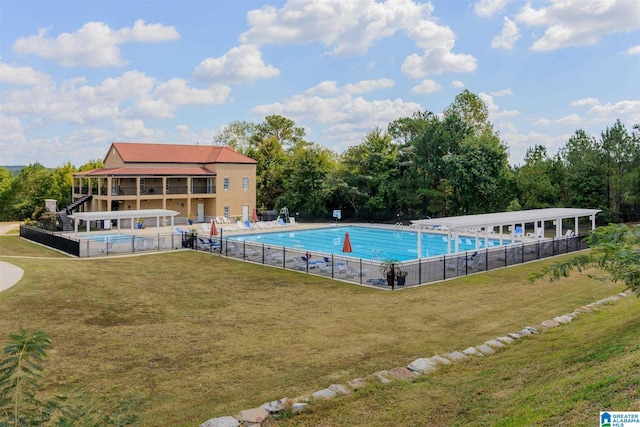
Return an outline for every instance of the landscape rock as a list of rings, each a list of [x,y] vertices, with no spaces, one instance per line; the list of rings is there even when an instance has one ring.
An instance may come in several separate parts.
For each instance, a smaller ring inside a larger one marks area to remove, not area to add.
[[[329,386],[329,389],[337,394],[341,395],[345,395],[353,393],[350,389],[345,386],[341,384],[333,384]]]
[[[470,347],[466,349],[462,351],[462,353],[468,356],[477,356],[481,357],[485,355],[483,354],[475,348],[474,347]]]
[[[309,403],[303,402],[297,402],[292,404],[291,409],[292,413],[296,414],[301,412],[305,410],[309,405]]]
[[[504,348],[505,346],[505,344],[496,339],[494,339],[483,343],[491,347],[496,348]]]
[[[529,336],[533,334],[529,331],[530,330],[524,329],[521,330],[517,332],[520,336]]]
[[[384,384],[389,383],[391,380],[387,377],[389,376],[389,372],[385,370],[381,371],[380,371],[373,374],[373,377],[377,379],[380,382]]]
[[[468,359],[468,356],[458,351],[453,352],[442,355],[448,359],[452,362],[456,362],[466,360]]]
[[[366,379],[362,378],[359,378],[348,381],[347,384],[350,388],[354,390],[365,387],[367,383]]]
[[[225,417],[214,418],[207,421],[201,424],[200,427],[240,427],[240,422],[235,418],[231,416],[223,416]]]
[[[436,362],[441,365],[450,365],[452,362],[448,359],[439,355],[436,355],[430,358],[430,359],[435,362]]]
[[[573,318],[572,317],[565,314],[566,315],[559,316],[554,318],[553,320],[554,320],[561,324],[565,324],[571,322],[572,322]]]
[[[410,370],[416,372],[427,374],[434,372],[438,368],[439,364],[431,359],[425,358],[419,358],[414,361],[406,367]]]
[[[330,399],[336,396],[336,392],[327,388],[322,390],[314,392],[312,395],[313,399]]]
[[[522,337],[523,336],[518,333],[514,332],[512,333],[508,333],[507,336],[515,340],[521,339]]]
[[[524,329],[528,330],[533,334],[538,334],[538,329],[534,327],[530,326],[525,327]]]
[[[542,326],[546,328],[551,328],[559,326],[560,323],[558,321],[549,319],[551,320],[546,320],[542,322]]]
[[[413,372],[405,367],[397,367],[395,368],[394,368],[389,371],[389,375],[394,377],[398,379],[412,381],[416,379],[417,375]]]
[[[269,414],[267,411],[261,408],[255,408],[246,410],[240,412],[236,418],[241,421],[242,425],[245,427],[261,427],[262,423],[268,418]]]
[[[289,399],[288,398],[284,398],[278,400],[261,405],[261,408],[268,412],[272,414],[275,414],[284,411],[286,407],[286,405]]]
[[[492,355],[496,353],[496,350],[485,344],[483,344],[475,348],[484,355]]]
[[[514,339],[510,337],[506,336],[502,336],[504,337],[498,337],[495,339],[505,344],[510,344],[514,342]]]

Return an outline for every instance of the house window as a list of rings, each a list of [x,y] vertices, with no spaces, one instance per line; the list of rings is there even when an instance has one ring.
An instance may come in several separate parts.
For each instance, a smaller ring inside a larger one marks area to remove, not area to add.
[[[225,177],[224,180],[224,190],[229,190],[230,188],[230,179],[227,177]]]
[[[243,190],[249,190],[249,179],[248,177],[244,177],[243,180]]]
[[[145,179],[143,178],[141,178],[140,181],[140,192],[141,194],[145,193],[146,187]]]
[[[230,207],[228,206],[224,206],[224,217],[229,218],[230,218]]]
[[[215,193],[215,183],[213,178],[208,178],[207,181],[207,188],[206,192],[209,194],[211,194]]]

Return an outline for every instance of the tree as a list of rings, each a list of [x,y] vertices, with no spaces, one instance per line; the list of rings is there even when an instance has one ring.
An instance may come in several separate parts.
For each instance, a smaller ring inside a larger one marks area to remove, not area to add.
[[[525,157],[525,164],[521,167],[517,169],[516,176],[517,187],[521,203],[524,209],[532,209],[553,207],[558,205],[559,197],[559,184],[552,181],[553,177],[553,160],[549,158],[545,147],[540,145],[536,145],[533,147],[528,148]]]
[[[493,126],[488,118],[489,112],[485,104],[480,97],[465,89],[455,97],[454,102],[447,107],[444,111],[445,117],[452,115],[457,115],[474,130],[474,133],[481,134],[486,132],[493,133]]]
[[[255,123],[242,120],[234,121],[225,126],[222,130],[214,136],[213,141],[215,145],[221,145],[230,146],[240,153],[245,153],[251,143],[251,141],[257,130],[257,126]]]
[[[630,226],[623,224],[610,224],[607,226],[599,227],[589,233],[586,239],[591,249],[587,254],[577,256],[569,260],[553,264],[545,268],[540,272],[532,274],[528,279],[532,281],[546,276],[550,277],[552,281],[556,281],[563,277],[568,277],[571,271],[575,270],[582,271],[588,268],[596,268],[606,273],[606,277],[614,282],[621,282],[640,296],[640,225]]]
[[[314,215],[327,212],[327,194],[324,190],[323,185],[329,175],[337,170],[335,157],[331,151],[317,144],[310,143],[305,145],[299,144],[292,155],[288,157],[284,172],[287,179],[283,181],[285,188],[278,205],[287,206],[289,210]]]
[[[60,427],[83,426],[122,426],[135,424],[137,417],[137,413],[140,402],[136,396],[120,396],[115,392],[96,397],[79,388],[69,397],[58,397],[52,400],[40,401],[36,395],[39,388],[38,382],[42,377],[44,370],[40,363],[47,357],[46,351],[52,344],[45,331],[29,332],[21,328],[18,333],[9,335],[11,342],[4,350],[5,357],[0,363],[0,426],[55,426]]]
[[[12,172],[4,167],[0,167],[0,220],[7,220],[12,216],[10,207],[11,191],[13,184],[14,176]]]

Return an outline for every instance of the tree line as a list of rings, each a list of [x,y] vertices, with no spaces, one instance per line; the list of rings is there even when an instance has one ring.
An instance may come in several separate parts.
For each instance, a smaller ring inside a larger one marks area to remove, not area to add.
[[[286,207],[297,216],[308,219],[328,219],[334,209],[342,209],[343,218],[365,221],[384,221],[487,213],[500,211],[556,207],[592,208],[604,210],[598,217],[600,223],[640,220],[640,123],[630,131],[618,120],[595,137],[577,129],[556,155],[550,155],[542,144],[527,149],[523,165],[511,166],[508,162],[508,149],[489,120],[487,107],[477,95],[466,90],[458,94],[441,116],[425,110],[389,123],[386,129],[374,128],[356,145],[339,154],[307,139],[305,130],[290,119],[277,115],[266,117],[263,122],[235,121],[228,124],[214,139],[213,144],[228,145],[257,161],[257,205],[259,210]],[[0,166],[0,219],[30,219],[47,198],[55,198],[61,205],[70,201],[72,172],[100,167],[100,161],[92,161],[77,169],[68,163],[59,168],[47,169],[38,164],[27,166],[16,176]]]

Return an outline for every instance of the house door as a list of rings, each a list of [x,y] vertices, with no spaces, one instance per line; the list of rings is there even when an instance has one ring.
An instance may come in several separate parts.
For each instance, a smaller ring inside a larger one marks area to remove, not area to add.
[[[197,222],[204,222],[204,203],[198,203],[197,206]]]
[[[242,217],[243,221],[248,221],[249,219],[249,206],[247,205],[243,205],[242,208]]]

